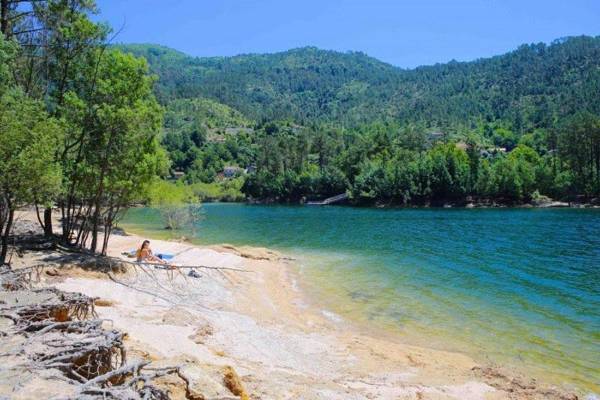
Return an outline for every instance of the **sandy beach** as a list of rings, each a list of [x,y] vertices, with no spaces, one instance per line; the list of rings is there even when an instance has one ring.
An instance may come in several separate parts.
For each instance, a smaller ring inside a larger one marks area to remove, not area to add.
[[[334,314],[320,308],[304,294],[294,272],[294,260],[264,248],[235,247],[226,245],[205,247],[180,242],[151,240],[154,251],[174,254],[173,263],[181,266],[202,265],[210,268],[183,268],[172,271],[151,267],[128,266],[125,272],[106,274],[79,268],[76,262],[69,263],[53,252],[43,251],[28,252],[13,259],[13,268],[60,261],[60,267],[40,276],[38,287],[51,286],[67,292],[78,292],[96,298],[96,311],[111,327],[127,333],[125,344],[129,354],[162,366],[178,366],[189,376],[190,384],[187,393],[175,382],[165,381],[173,398],[217,399],[236,398],[222,382],[223,370],[233,369],[241,379],[247,398],[258,399],[576,399],[576,396],[501,369],[480,365],[465,355],[405,345],[385,336],[367,335]],[[144,238],[131,234],[119,234],[111,238],[109,255],[132,261],[122,254],[137,247]],[[29,398],[14,385],[0,385],[0,398]]]

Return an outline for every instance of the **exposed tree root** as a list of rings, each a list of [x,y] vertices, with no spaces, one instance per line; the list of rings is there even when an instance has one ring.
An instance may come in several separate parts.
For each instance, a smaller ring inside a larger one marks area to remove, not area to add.
[[[31,289],[34,282],[39,282],[41,277],[42,271],[47,268],[56,268],[60,265],[47,263],[27,267],[13,270],[6,265],[4,269],[0,269],[0,285],[2,289],[9,291]]]
[[[6,300],[14,300],[0,307],[0,315],[13,320],[18,330],[21,331],[30,332],[42,329],[54,322],[64,322],[74,320],[82,320],[90,318],[96,318],[94,306],[94,299],[79,293],[68,293],[59,291],[53,288],[45,288],[43,289],[34,289],[26,291],[27,294],[19,301],[18,293],[23,291],[13,291],[15,296],[11,296]]]
[[[0,332],[3,336],[14,335],[22,335],[26,339],[8,353],[0,355],[0,359],[7,356],[21,360],[21,367],[30,371],[59,371],[59,377],[75,387],[73,399],[139,399],[162,400],[170,398],[168,392],[155,384],[156,379],[168,374],[180,375],[177,367],[155,369],[148,367],[149,362],[141,361],[127,363],[126,352],[123,342],[126,335],[120,331],[104,328],[106,321],[99,320],[94,309],[94,299],[79,293],[68,293],[53,289],[38,289],[16,290],[30,285],[29,275],[2,272],[1,281],[5,290],[0,293],[0,318],[8,318],[14,323],[8,331]],[[5,282],[22,282],[20,286],[13,285],[5,286]],[[182,385],[187,387],[187,382],[182,379]],[[16,277],[22,277],[21,281]]]

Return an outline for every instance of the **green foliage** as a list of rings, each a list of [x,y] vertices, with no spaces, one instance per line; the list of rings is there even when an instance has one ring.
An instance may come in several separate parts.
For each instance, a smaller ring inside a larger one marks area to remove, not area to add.
[[[82,186],[77,190],[99,192],[99,197],[109,196],[112,192],[117,197],[113,199],[121,204],[127,204],[138,199],[146,184],[157,174],[164,170],[165,158],[158,146],[156,134],[161,123],[161,111],[151,94],[151,79],[147,76],[145,60],[136,58],[116,51],[110,51],[102,55],[96,74],[96,90],[91,98],[79,99],[73,94],[65,106],[67,115],[73,116],[80,115],[82,119],[73,118],[75,126],[90,133],[79,144],[82,151],[64,159],[66,170],[73,174],[66,177],[72,182]]]
[[[155,180],[148,189],[147,196],[147,200],[149,205],[159,210],[165,224],[165,228],[173,230],[180,229],[185,226],[191,226],[201,217],[200,203],[192,188],[181,183],[174,183],[162,180]]]
[[[503,147],[509,150],[513,149],[515,147],[517,139],[515,133],[508,129],[500,127],[498,127],[493,130],[492,137],[493,142],[496,146]]]
[[[251,127],[251,122],[244,117],[239,111],[235,110],[230,107],[212,100],[199,98],[193,99],[179,99],[169,102],[166,109],[165,118],[165,128],[167,132],[176,132],[183,129],[193,129],[201,126],[208,130],[214,129],[247,127]]]
[[[249,197],[274,201],[295,201],[322,198],[348,191],[354,203],[421,204],[465,203],[469,197],[514,203],[529,201],[536,189],[542,194],[569,200],[580,194],[589,197],[599,194],[597,119],[600,112],[600,38],[572,37],[551,43],[528,45],[501,56],[464,63],[453,62],[405,71],[359,53],[343,53],[304,48],[268,55],[247,55],[225,58],[193,58],[167,48],[150,45],[121,45],[122,49],[148,58],[151,70],[160,76],[154,91],[168,109],[163,141],[175,170],[184,171],[187,183],[198,183],[204,198],[218,198],[219,174],[227,166],[256,166],[257,172],[249,175],[241,189]],[[250,128],[233,131],[227,128]]]
[[[254,120],[271,120],[291,117],[297,120],[317,119],[326,108],[328,113],[343,116],[350,104],[357,104],[370,96],[373,91],[364,89],[373,85],[378,89],[384,88],[386,84],[395,79],[396,68],[359,53],[340,53],[309,48],[296,49],[281,53],[265,55],[247,55],[228,58],[192,58],[170,49],[149,45],[121,45],[122,49],[148,58],[154,72],[165,78],[160,81],[157,90],[157,96],[165,103],[172,99],[201,97],[210,98],[239,110]]]
[[[13,74],[17,83],[29,96],[44,100],[51,115],[58,115],[66,92],[88,90],[90,82],[87,76],[81,73],[86,63],[93,62],[89,58],[94,49],[101,47],[109,31],[107,26],[93,22],[88,15],[96,11],[94,0],[54,0],[44,1],[24,0],[30,3],[31,13],[15,11],[15,22],[12,27],[12,37],[22,46]],[[30,31],[34,27],[32,34],[21,35],[15,32]]]
[[[502,159],[494,164],[491,192],[493,197],[510,202],[520,202],[530,199],[532,194],[535,189],[535,179],[534,166],[522,158],[513,157],[509,156]]]
[[[527,133],[521,136],[518,143],[532,148],[539,154],[545,154],[548,152],[549,140],[550,139],[548,131],[544,129],[537,129],[531,133]]]
[[[15,48],[14,47],[14,43],[5,40],[2,34],[0,32],[0,95],[2,95],[6,89],[10,86],[9,84],[11,79],[10,72],[10,64],[14,57]]]
[[[241,190],[247,195],[253,198],[275,201],[297,202],[303,200],[314,198],[323,198],[339,194],[346,191],[348,183],[347,179],[343,173],[338,169],[333,166],[320,170],[314,166],[300,172],[292,170],[288,170],[280,174],[275,174],[267,172],[263,172],[252,175],[247,178]]]
[[[377,202],[402,204],[432,202],[436,204],[447,202],[463,201],[471,189],[469,160],[465,151],[456,147],[453,143],[437,145],[427,152],[419,153],[403,148],[391,148],[391,158],[377,158],[363,164],[360,174],[355,179],[351,192],[355,201],[368,203]]]
[[[174,206],[182,206],[189,203],[193,203],[197,202],[197,198],[191,187],[185,185],[181,183],[175,183],[163,180],[156,179],[148,186],[146,195],[148,204],[153,207]]]
[[[536,190],[542,195],[568,199],[577,193],[575,174],[569,171],[569,162],[558,157],[558,152],[546,150],[553,145],[545,131],[536,131],[528,136],[540,151],[521,143],[510,151],[502,152],[475,131],[452,135],[441,141],[421,140],[405,140],[407,129],[391,124],[378,124],[363,126],[355,131],[337,132],[326,126],[307,128],[296,126],[287,122],[264,124],[255,131],[257,173],[248,176],[242,190],[248,197],[272,201],[296,202],[305,199],[320,199],[348,191],[352,202],[359,204],[422,204],[441,205],[446,203],[465,204],[469,198],[514,204],[530,201]],[[596,125],[588,118],[581,121],[589,145]],[[408,129],[414,139],[428,134],[416,134],[413,126]],[[595,167],[587,162],[590,167],[589,173],[595,173]],[[462,137],[465,141],[453,141]]]
[[[244,183],[244,178],[239,177],[233,179],[220,181],[211,183],[198,182],[191,185],[191,189],[196,197],[203,201],[241,202],[245,200],[245,195],[240,191]]]
[[[89,82],[94,90],[80,92],[70,91],[65,94],[60,113],[68,122],[68,134],[65,141],[65,151],[59,154],[65,173],[64,186],[66,195],[58,200],[67,217],[63,221],[63,237],[68,240],[78,218],[86,218],[91,235],[90,249],[96,250],[98,233],[97,227],[102,224],[108,232],[121,211],[142,198],[148,184],[158,175],[167,173],[167,158],[158,141],[158,132],[162,123],[162,111],[152,94],[153,79],[148,74],[146,61],[115,50],[96,49],[90,53],[90,59],[96,62],[88,67],[82,66],[80,71],[82,82]],[[85,232],[77,235],[85,243]],[[105,237],[103,252],[105,251],[107,242]]]
[[[588,112],[580,112],[565,120],[558,129],[558,146],[561,157],[568,166],[572,174],[571,190],[577,193],[582,193],[590,195],[596,195],[600,194],[600,116],[592,114]]]
[[[238,112],[226,106],[207,99],[181,99],[169,103],[166,110],[162,142],[172,162],[172,170],[185,172],[187,183],[203,182],[208,183],[213,182],[217,175],[222,172],[225,166],[248,166],[252,157],[252,151],[250,147],[251,123]]]
[[[2,144],[0,148],[1,192],[13,209],[38,201],[43,203],[48,201],[60,191],[60,166],[53,162],[53,154],[64,134],[61,126],[57,121],[46,114],[41,103],[28,99],[18,90],[10,90],[0,98],[0,140]]]
[[[13,220],[14,211],[19,207],[32,204],[47,204],[59,193],[61,173],[59,165],[54,162],[54,151],[58,147],[64,133],[59,122],[52,118],[45,112],[41,103],[27,98],[19,89],[12,89],[3,94],[0,98],[0,164],[0,232],[2,239],[0,246],[0,264],[4,264],[7,251],[7,240]]]
[[[413,122],[446,129],[464,126],[471,128],[479,121],[503,121],[513,134],[499,130],[495,138],[502,147],[510,147],[518,142],[518,135],[542,127],[551,128],[556,120],[583,110],[599,114],[598,90],[600,79],[600,38],[582,36],[555,41],[551,45],[539,44],[525,45],[512,52],[500,56],[469,62],[454,62],[406,70],[383,63],[362,53],[326,51],[308,47],[272,54],[252,54],[233,57],[193,58],[167,48],[150,45],[124,45],[120,48],[148,58],[152,71],[161,76],[156,91],[161,102],[166,103],[172,99],[201,97],[213,99],[241,111],[245,115],[257,121],[289,118],[304,124],[315,122],[333,122],[347,126],[355,126],[379,120]]]
[[[458,200],[463,199],[470,190],[470,172],[469,161],[466,152],[458,148],[452,143],[444,145],[439,145],[435,147],[427,153],[427,164],[429,168],[431,196],[432,200]]]

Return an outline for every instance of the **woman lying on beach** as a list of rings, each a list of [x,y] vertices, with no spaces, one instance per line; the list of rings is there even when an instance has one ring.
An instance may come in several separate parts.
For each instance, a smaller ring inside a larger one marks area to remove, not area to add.
[[[159,257],[153,255],[152,251],[149,246],[150,242],[148,240],[144,240],[141,246],[136,253],[137,261],[140,262],[158,263],[163,264],[170,265],[169,263]]]

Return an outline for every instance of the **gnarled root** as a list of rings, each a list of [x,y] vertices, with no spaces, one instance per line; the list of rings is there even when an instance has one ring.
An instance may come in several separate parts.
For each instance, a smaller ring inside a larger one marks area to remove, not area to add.
[[[98,319],[94,307],[95,299],[79,293],[67,293],[55,289],[15,290],[13,286],[10,291],[0,291],[0,318],[7,318],[14,323],[8,328],[5,324],[0,336],[17,335],[25,338],[17,346],[7,353],[0,354],[0,359],[5,356],[19,359],[20,368],[30,371],[56,371],[56,377],[75,387],[73,399],[147,399],[162,400],[170,398],[168,392],[155,384],[156,379],[167,374],[179,375],[178,368],[165,368],[155,369],[148,367],[149,362],[142,361],[127,363],[126,352],[123,342],[126,334],[117,330],[104,328],[106,321]],[[2,282],[14,281],[14,277],[3,273]]]
[[[92,298],[79,293],[72,293],[62,292],[53,288],[40,289],[21,291],[13,291],[5,296],[5,304],[0,307],[0,315],[12,319],[19,331],[34,332],[54,322],[63,322],[75,320],[84,320],[91,317],[96,318],[96,313],[94,307],[95,298]]]

